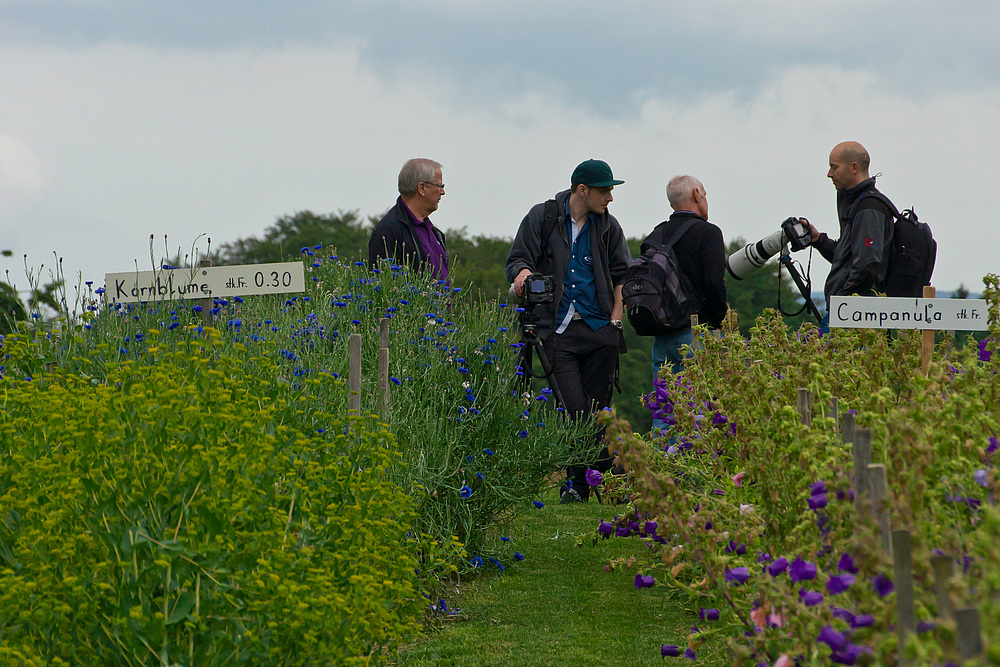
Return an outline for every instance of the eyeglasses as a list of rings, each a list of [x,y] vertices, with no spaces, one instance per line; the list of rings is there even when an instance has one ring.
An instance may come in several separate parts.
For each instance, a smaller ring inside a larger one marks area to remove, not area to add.
[[[442,182],[443,183],[439,183],[427,182],[425,180],[424,184],[431,185],[436,187],[442,190],[445,188],[445,184]]]

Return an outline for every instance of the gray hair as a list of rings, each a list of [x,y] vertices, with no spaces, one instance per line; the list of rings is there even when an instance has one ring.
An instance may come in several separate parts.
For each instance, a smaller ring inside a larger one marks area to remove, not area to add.
[[[434,178],[436,170],[441,169],[442,165],[436,161],[425,158],[415,158],[407,161],[402,168],[399,174],[398,181],[398,189],[400,194],[405,196],[415,193],[420,182],[432,182]]]
[[[671,207],[675,210],[692,200],[692,191],[696,189],[705,190],[699,179],[689,175],[679,175],[672,178],[668,183],[666,187],[666,196]]]

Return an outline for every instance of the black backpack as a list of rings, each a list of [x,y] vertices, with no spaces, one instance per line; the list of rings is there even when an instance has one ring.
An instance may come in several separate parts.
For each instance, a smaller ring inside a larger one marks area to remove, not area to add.
[[[640,256],[635,259],[626,271],[622,287],[623,300],[629,322],[638,335],[649,336],[661,334],[690,325],[690,316],[698,310],[700,304],[688,278],[679,270],[672,246],[694,225],[695,219],[689,219],[680,225],[663,245],[650,241],[654,234],[650,234],[642,245]]]
[[[869,191],[861,195],[854,203],[849,214],[851,218],[861,202],[866,199],[874,199],[884,204],[893,219],[894,230],[888,257],[888,266],[884,290],[887,297],[922,297],[924,286],[929,285],[935,264],[937,245],[928,224],[920,221],[912,208],[899,212],[891,201],[883,194],[877,191]]]

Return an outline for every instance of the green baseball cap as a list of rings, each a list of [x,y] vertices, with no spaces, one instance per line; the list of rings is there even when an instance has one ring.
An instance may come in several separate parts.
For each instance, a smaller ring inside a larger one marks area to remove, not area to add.
[[[605,187],[616,186],[624,183],[624,180],[614,180],[610,166],[602,160],[590,159],[579,164],[574,171],[571,180],[572,187],[582,184],[592,187]]]

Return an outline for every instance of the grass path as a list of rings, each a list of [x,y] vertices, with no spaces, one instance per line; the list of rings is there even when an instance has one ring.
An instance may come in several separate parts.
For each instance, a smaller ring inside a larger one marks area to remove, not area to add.
[[[596,503],[560,505],[554,490],[543,497],[545,508],[524,514],[509,527],[512,549],[524,554],[524,561],[504,563],[506,570],[502,574],[487,561],[483,575],[452,588],[444,598],[449,607],[460,610],[454,615],[444,617],[440,627],[400,652],[399,667],[448,666],[464,667],[548,665],[663,665],[659,646],[664,643],[684,644],[697,617],[686,599],[661,587],[638,590],[633,583],[638,567],[621,566],[609,573],[603,568],[610,560],[642,555],[648,548],[640,538],[599,540],[595,547],[591,541],[600,519],[612,519],[616,509]],[[699,663],[715,665],[710,654],[699,651]],[[582,548],[577,546],[578,536],[585,535]]]

